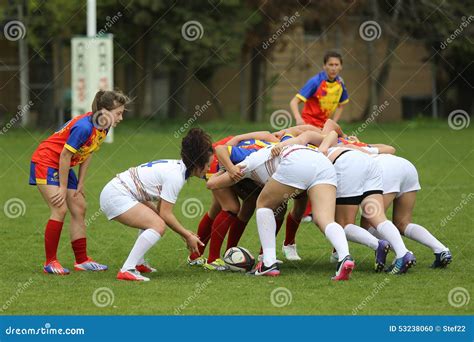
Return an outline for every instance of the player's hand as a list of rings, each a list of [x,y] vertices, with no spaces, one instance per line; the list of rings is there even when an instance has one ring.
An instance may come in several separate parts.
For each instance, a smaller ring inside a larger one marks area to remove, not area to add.
[[[318,148],[318,151],[322,153],[326,156],[328,155],[328,149],[326,148]]]
[[[189,234],[187,235],[186,240],[185,238],[189,250],[193,253],[197,253],[200,254],[199,251],[199,246],[204,246],[204,243],[202,243],[197,235],[192,232],[188,231]]]
[[[85,197],[84,187],[83,184],[81,184],[79,183],[77,188],[73,196],[74,197],[81,196],[81,194],[84,199]]]
[[[275,157],[279,156],[283,148],[281,144],[282,143],[280,143],[276,144],[276,145],[272,147],[271,152],[272,156]]]
[[[67,192],[67,188],[63,188],[59,187],[57,193],[51,196],[51,203],[55,206],[57,207],[61,207],[64,203],[66,199]]]
[[[296,119],[296,123],[297,127],[299,125],[305,125],[305,122],[304,121],[301,117]]]
[[[235,165],[230,169],[226,171],[230,174],[229,175],[234,182],[238,182],[242,179],[243,175],[243,173],[240,167],[236,165]]]

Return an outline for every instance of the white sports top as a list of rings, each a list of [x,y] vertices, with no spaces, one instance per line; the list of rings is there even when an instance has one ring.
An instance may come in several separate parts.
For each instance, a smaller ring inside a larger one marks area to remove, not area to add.
[[[120,182],[131,194],[135,199],[141,202],[150,201],[155,201],[162,199],[174,204],[176,201],[180,191],[184,185],[186,180],[185,176],[186,172],[186,168],[182,160],[158,160],[150,162],[131,168],[126,171],[121,173],[116,176]]]
[[[272,146],[265,147],[253,153],[238,165],[244,167],[242,170],[244,174],[244,178],[249,178],[261,185],[264,185],[272,176],[277,169],[282,159],[294,151],[304,149],[314,150],[315,149],[300,145],[290,145],[283,149],[279,156],[273,157],[271,153]]]

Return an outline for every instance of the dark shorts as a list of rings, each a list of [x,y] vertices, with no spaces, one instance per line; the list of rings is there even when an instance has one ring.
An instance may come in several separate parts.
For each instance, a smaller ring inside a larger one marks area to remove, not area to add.
[[[37,163],[31,162],[30,167],[30,171],[29,184],[32,185],[44,184],[58,186],[59,188],[59,173],[58,169]],[[69,171],[67,189],[77,190],[78,180],[72,168]]]
[[[371,191],[367,191],[362,194],[362,195],[358,196],[348,197],[344,197],[336,198],[336,205],[360,205],[365,198],[371,195],[376,194],[383,194],[383,190],[373,190]]]
[[[257,198],[263,188],[256,184],[253,180],[246,178],[233,185],[232,188],[240,199],[244,200],[248,200],[251,196]]]

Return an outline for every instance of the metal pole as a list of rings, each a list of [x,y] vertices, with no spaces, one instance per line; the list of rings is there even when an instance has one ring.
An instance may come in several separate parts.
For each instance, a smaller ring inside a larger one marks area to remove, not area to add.
[[[96,20],[97,22],[96,14],[96,0],[87,0],[87,36],[90,37],[94,37],[96,34]]]
[[[21,122],[22,126],[28,125],[30,120],[30,108],[29,101],[30,103],[29,90],[29,75],[28,52],[27,39],[23,38],[18,41],[19,43],[19,57],[20,79],[20,98],[21,106],[19,110],[22,114],[21,118]],[[19,21],[23,23],[24,21],[23,4],[18,5],[18,17]]]

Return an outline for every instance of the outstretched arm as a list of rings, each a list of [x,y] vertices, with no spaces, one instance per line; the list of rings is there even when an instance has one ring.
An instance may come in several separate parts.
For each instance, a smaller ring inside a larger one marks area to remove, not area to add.
[[[337,132],[333,131],[332,131],[325,137],[323,141],[319,146],[318,150],[322,153],[326,155],[327,155],[328,151],[329,148],[336,145],[338,140],[338,136]]]
[[[207,188],[210,190],[215,190],[229,187],[237,183],[233,180],[228,172],[220,172],[212,176],[206,184]]]
[[[215,147],[216,155],[219,161],[224,167],[228,172],[230,177],[236,182],[237,182],[242,178],[242,174],[240,168],[232,163],[228,149],[230,147],[226,145],[223,145]]]
[[[268,131],[255,131],[257,132],[252,132],[235,136],[227,142],[227,145],[233,146],[237,145],[240,141],[254,139],[260,140],[264,140],[270,142],[278,142],[278,140],[273,134]]]

